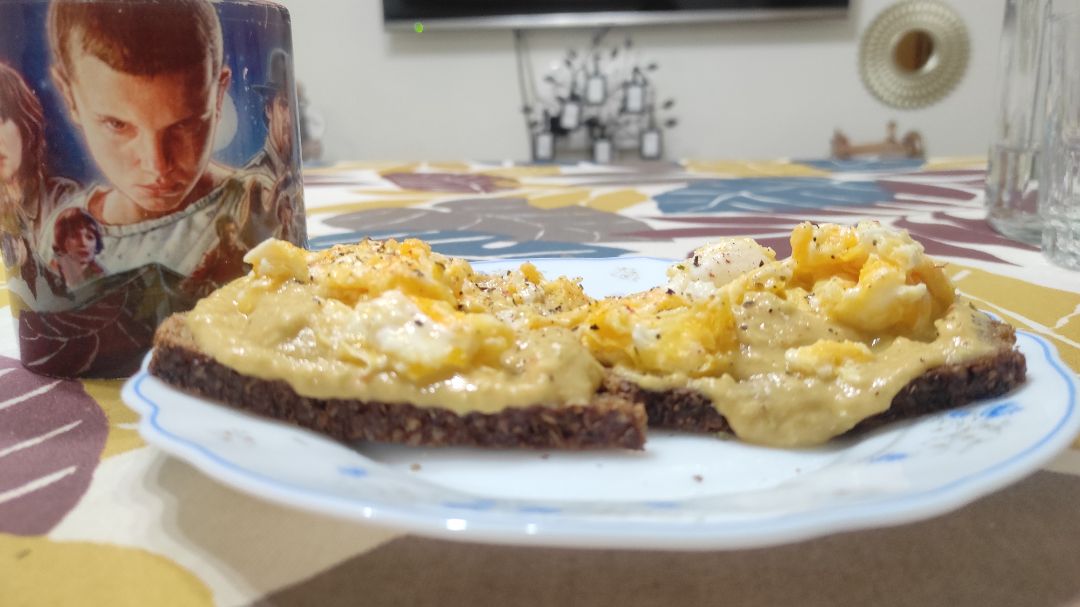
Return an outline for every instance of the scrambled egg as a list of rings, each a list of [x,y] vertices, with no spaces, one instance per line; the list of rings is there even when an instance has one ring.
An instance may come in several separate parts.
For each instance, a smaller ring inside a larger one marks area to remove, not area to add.
[[[775,251],[767,247],[763,247],[751,238],[729,238],[708,244],[694,251],[687,260],[675,264],[668,269],[667,274],[669,281],[667,287],[687,297],[709,297],[720,287],[749,271],[775,261]]]
[[[479,312],[487,312],[516,327],[534,328],[554,325],[572,327],[579,323],[592,299],[583,291],[580,280],[562,277],[547,281],[534,264],[526,262],[518,269],[496,274],[477,274],[463,288],[462,298],[467,310]]]
[[[791,235],[793,257],[778,262],[773,251],[747,239],[732,239],[705,246],[670,268],[668,287],[594,303],[585,319],[591,330],[581,332],[585,344],[607,365],[622,365],[648,373],[681,373],[691,377],[728,373],[742,346],[758,340],[800,350],[792,356],[794,371],[808,368],[810,356],[836,366],[842,359],[862,357],[864,348],[852,348],[852,341],[892,337],[933,338],[934,323],[954,301],[953,288],[939,267],[925,256],[922,247],[905,232],[894,232],[870,222],[851,226],[800,224]]]
[[[584,344],[601,362],[637,384],[655,391],[690,388],[708,395],[742,439],[785,447],[820,443],[847,430],[866,417],[886,409],[901,386],[931,367],[986,352],[986,343],[979,339],[980,315],[966,306],[955,306],[955,290],[942,271],[906,232],[889,230],[872,221],[851,226],[801,224],[791,233],[792,257],[777,261],[772,251],[744,238],[709,244],[669,269],[667,287],[592,303],[578,331]]]
[[[726,296],[693,299],[677,294],[672,289],[656,288],[639,294],[610,298],[596,302],[588,312],[579,331],[586,346],[604,365],[633,369],[644,373],[661,374],[679,374],[686,377],[715,376],[729,371],[737,350],[734,316]]]
[[[800,225],[792,233],[792,284],[809,290],[818,309],[837,321],[867,333],[905,334],[926,337],[933,333],[932,321],[940,316],[955,300],[955,290],[940,268],[924,254],[922,245],[912,240],[907,233],[890,231],[874,222],[865,222],[851,228],[828,224],[822,226]]]
[[[569,330],[546,318],[589,302],[577,283],[564,279],[548,282],[530,265],[498,277],[475,273],[467,262],[434,253],[423,241],[367,241],[312,254],[285,242],[270,240],[251,250],[245,258],[254,271],[202,300],[188,316],[188,325],[200,347],[226,364],[251,376],[286,380],[299,394],[315,397],[351,397],[384,402],[403,402],[469,411],[492,411],[511,406],[589,402],[602,380],[602,368]]]

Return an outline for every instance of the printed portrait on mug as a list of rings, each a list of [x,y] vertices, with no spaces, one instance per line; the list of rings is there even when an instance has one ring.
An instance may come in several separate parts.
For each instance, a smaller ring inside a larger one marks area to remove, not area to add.
[[[135,371],[158,323],[171,313],[189,309],[199,297],[248,272],[243,255],[261,241],[272,236],[306,246],[297,103],[288,15],[279,5],[263,2],[213,2],[209,0],[24,0],[0,4],[0,20],[10,31],[0,33],[0,246],[24,366],[46,375],[122,377]]]

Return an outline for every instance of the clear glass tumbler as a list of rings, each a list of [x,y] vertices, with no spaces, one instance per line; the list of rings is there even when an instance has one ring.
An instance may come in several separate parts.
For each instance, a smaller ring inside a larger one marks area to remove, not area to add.
[[[1047,31],[1048,68],[1045,129],[1040,153],[1043,159],[1040,177],[1039,213],[1042,221],[1042,246],[1044,254],[1055,264],[1080,270],[1080,10],[1052,15],[1049,20]]]
[[[1008,237],[1032,244],[1040,241],[1041,228],[1038,206],[1039,148],[1044,122],[1046,61],[1044,29],[1054,0],[1007,0],[1001,39],[998,79],[998,96],[999,110],[989,154],[986,190],[987,218],[994,229]]]

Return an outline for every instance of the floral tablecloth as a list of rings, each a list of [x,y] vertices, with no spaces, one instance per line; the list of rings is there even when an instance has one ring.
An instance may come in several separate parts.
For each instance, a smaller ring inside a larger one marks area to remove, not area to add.
[[[948,516],[902,527],[845,534],[783,547],[732,553],[678,553],[497,547],[430,540],[280,507],[224,487],[143,442],[135,429],[136,415],[119,400],[120,381],[57,381],[33,375],[20,368],[6,291],[0,286],[0,605],[440,605],[451,604],[634,605],[711,604],[722,599],[735,605],[1080,604],[1080,518],[1080,450],[1068,450],[1044,471]],[[1035,248],[1000,237],[984,223],[982,161],[962,158],[927,161],[699,161],[613,166],[581,164],[531,166],[508,163],[357,163],[310,170],[305,174],[309,228],[313,248],[362,238],[421,237],[442,253],[473,258],[681,256],[713,237],[749,234],[787,256],[789,229],[803,220],[851,223],[868,217],[908,231],[943,261],[957,286],[978,305],[1050,340],[1073,371],[1080,371],[1080,274],[1051,266]]]

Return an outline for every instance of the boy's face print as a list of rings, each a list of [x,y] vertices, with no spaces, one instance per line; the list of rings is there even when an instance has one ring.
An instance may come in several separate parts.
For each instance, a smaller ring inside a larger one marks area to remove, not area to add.
[[[152,213],[167,213],[181,206],[202,177],[211,158],[213,140],[223,98],[230,79],[230,72],[225,68],[218,79],[212,79],[210,65],[146,76],[137,76],[115,70],[95,56],[84,53],[72,58],[72,73],[57,77],[74,120],[83,131],[88,148],[104,176],[116,190],[143,209]]]
[[[62,243],[62,249],[69,258],[81,264],[89,264],[94,258],[96,254],[97,238],[91,228],[81,227],[71,232]]]
[[[0,121],[0,184],[7,183],[13,180],[21,166],[23,144],[21,134],[18,127],[13,120]]]
[[[287,157],[292,147],[293,125],[293,116],[286,95],[279,92],[267,109],[269,134],[272,143],[280,155]]]
[[[237,224],[230,222],[224,226],[222,234],[222,240],[225,245],[231,248],[236,248],[239,243],[239,230]]]

